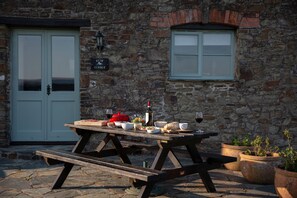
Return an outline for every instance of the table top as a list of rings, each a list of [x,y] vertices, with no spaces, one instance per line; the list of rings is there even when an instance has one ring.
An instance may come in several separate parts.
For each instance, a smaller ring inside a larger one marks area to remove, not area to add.
[[[71,123],[72,124],[65,124],[65,126],[76,130],[79,129],[83,131],[85,134],[85,132],[98,133],[106,133],[119,135],[135,137],[139,137],[152,139],[168,141],[173,140],[181,139],[196,138],[201,139],[208,138],[211,136],[215,136],[219,133],[211,132],[196,133],[194,129],[193,132],[189,132],[185,133],[186,132],[176,133],[158,133],[154,134],[148,133],[145,131],[139,130],[133,131],[135,130],[128,130],[126,131],[120,128],[113,128],[102,126],[104,127],[93,126],[89,126],[75,125]]]

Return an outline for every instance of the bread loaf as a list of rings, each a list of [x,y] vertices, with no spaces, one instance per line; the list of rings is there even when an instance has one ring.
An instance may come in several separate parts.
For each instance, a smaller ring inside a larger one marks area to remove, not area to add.
[[[167,124],[164,126],[165,131],[166,130],[168,130],[175,131],[179,129],[179,123],[177,122],[172,122]]]

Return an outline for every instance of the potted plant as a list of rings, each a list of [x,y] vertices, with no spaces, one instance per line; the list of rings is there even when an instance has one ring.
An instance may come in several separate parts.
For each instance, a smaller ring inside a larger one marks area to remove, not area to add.
[[[278,147],[271,145],[268,137],[265,138],[261,136],[257,135],[251,143],[253,150],[244,151],[240,153],[240,169],[244,178],[248,180],[249,182],[259,184],[273,184],[274,180],[275,170],[274,172],[274,167],[280,163],[280,157],[278,153]]]
[[[285,198],[290,197],[297,197],[297,150],[292,147],[291,142],[293,138],[292,134],[286,128],[283,133],[285,138],[287,139],[288,145],[287,147],[280,152],[282,163],[279,167],[275,167],[275,176],[274,183],[275,189],[279,197]]]
[[[221,146],[221,154],[226,156],[235,157],[237,158],[237,161],[228,163],[225,163],[224,165],[226,169],[236,171],[240,171],[240,167],[239,164],[240,160],[239,153],[246,150],[250,149],[251,150],[252,148],[251,143],[251,139],[250,134],[248,134],[242,137],[238,136],[234,136],[231,141],[230,143],[222,143]]]

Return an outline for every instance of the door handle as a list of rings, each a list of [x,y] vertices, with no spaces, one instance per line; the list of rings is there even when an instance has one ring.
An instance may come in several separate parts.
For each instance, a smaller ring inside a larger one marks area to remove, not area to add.
[[[51,87],[48,83],[47,88],[47,95],[50,95],[51,91]]]

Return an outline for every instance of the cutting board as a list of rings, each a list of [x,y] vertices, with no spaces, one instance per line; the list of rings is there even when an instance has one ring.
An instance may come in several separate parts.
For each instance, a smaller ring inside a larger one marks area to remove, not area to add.
[[[89,126],[107,126],[107,122],[109,121],[105,120],[99,120],[91,119],[88,119],[84,120],[79,120],[74,122],[74,125],[78,125]]]

